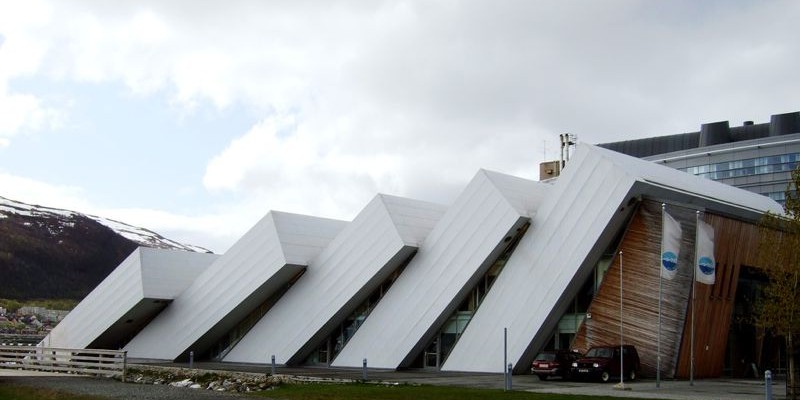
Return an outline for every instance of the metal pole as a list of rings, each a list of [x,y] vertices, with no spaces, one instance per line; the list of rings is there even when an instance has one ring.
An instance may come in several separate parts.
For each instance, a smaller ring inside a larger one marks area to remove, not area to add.
[[[656,388],[660,388],[661,353],[661,340],[662,318],[663,285],[662,272],[663,265],[660,265],[664,262],[661,259],[664,253],[664,249],[663,245],[664,241],[663,232],[664,234],[665,212],[665,204],[662,202],[662,234],[661,249],[658,272],[659,274],[659,291],[658,314],[658,324],[657,347],[657,356],[656,379]]]
[[[623,355],[623,345],[624,341],[623,332],[623,251],[620,250],[619,252],[620,270],[619,268],[620,288],[620,387],[624,388],[623,378],[624,374]]]
[[[123,351],[123,364],[122,377],[122,381],[123,383],[126,382],[127,362],[127,351]]]
[[[276,357],[275,355],[271,355],[271,375],[275,375],[277,374],[276,363]]]
[[[768,400],[772,400],[772,374],[770,370],[766,370],[768,371],[765,371],[765,399]]]
[[[367,358],[365,358],[363,359],[362,376],[362,380],[366,381],[367,379]]]
[[[698,245],[699,241],[698,239],[700,215],[699,209],[696,213],[696,225],[695,248],[695,258],[692,269],[693,270],[691,304],[692,315],[690,345],[690,386],[694,386],[695,362],[695,351],[694,347],[695,343],[695,297],[696,275],[698,256]]]
[[[508,391],[512,390],[512,376],[513,368],[512,363],[508,363],[507,365],[507,369],[506,390],[508,390]]]
[[[504,389],[508,391],[508,381],[507,360],[507,328],[508,327],[504,328],[504,359],[503,363],[504,379]]]
[[[194,356],[194,352],[192,351],[190,351],[189,356],[189,368],[192,369],[193,367]]]

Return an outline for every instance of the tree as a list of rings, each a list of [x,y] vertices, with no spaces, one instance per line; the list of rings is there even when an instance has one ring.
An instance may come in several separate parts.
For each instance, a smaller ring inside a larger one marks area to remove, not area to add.
[[[800,199],[797,191],[791,188],[800,188],[800,166],[791,173],[792,181],[786,192],[785,215],[767,213],[760,222],[759,262],[769,280],[763,291],[763,297],[756,308],[755,319],[756,325],[770,330],[773,334],[784,338],[788,357],[787,386],[787,398],[794,399],[800,398],[800,390],[797,386],[798,381],[795,348],[794,344],[800,331]]]

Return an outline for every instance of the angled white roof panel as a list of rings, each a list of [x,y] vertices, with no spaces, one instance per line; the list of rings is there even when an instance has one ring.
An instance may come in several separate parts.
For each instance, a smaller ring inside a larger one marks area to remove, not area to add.
[[[202,352],[240,322],[243,318],[304,268],[309,258],[315,256],[344,226],[346,222],[307,216],[271,211],[201,275],[157,317],[126,345],[129,357],[136,358],[173,360],[191,351]]]
[[[504,179],[502,174],[481,170],[436,225],[420,247],[419,251],[334,361],[333,366],[355,367],[361,366],[363,358],[367,358],[371,368],[397,368],[411,362],[455,309],[466,294],[491,265],[502,249],[503,240],[524,224],[528,217],[527,211],[518,209],[513,205],[526,204],[527,201],[511,200],[520,192],[534,193],[541,184],[520,179]]]
[[[124,260],[57,325],[39,345],[50,347],[77,348],[107,348],[120,345],[123,340],[155,315],[181,292],[219,256],[213,254],[189,252],[178,250],[157,249],[138,247]]]
[[[440,205],[388,195],[379,195],[379,199],[382,201],[402,240],[407,244],[417,247],[421,244],[437,223],[444,213],[445,207]]]
[[[501,372],[503,367],[496,361],[503,359],[503,328],[508,327],[508,355],[516,370],[525,369],[534,351],[545,344],[562,314],[615,234],[621,229],[633,207],[626,206],[632,198],[652,193],[714,209],[723,209],[744,216],[778,208],[773,201],[765,197],[589,145],[580,145],[576,155],[555,184],[551,194],[541,207],[528,230],[447,359],[442,369],[454,371]]]
[[[425,202],[378,194],[359,214],[309,265],[306,272],[227,355],[223,361],[261,363],[272,355],[276,355],[276,362],[282,364],[302,362],[305,356],[360,304],[404,261],[410,256],[444,211],[444,207]]]

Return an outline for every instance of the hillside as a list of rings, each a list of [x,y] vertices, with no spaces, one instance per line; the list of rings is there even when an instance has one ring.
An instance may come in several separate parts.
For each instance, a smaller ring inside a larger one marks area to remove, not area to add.
[[[151,231],[104,218],[63,210],[27,204],[0,197],[0,278],[0,298],[18,299],[47,298],[82,299],[138,246],[180,249],[190,251],[209,252],[201,247],[184,245],[165,238]]]

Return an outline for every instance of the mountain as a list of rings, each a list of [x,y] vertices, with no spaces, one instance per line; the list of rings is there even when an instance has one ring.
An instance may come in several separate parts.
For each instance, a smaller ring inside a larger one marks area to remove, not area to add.
[[[199,252],[211,252],[201,247],[181,244],[148,230],[105,218],[64,210],[28,204],[0,197],[0,298],[22,299],[43,298],[56,298],[81,299],[97,285],[123,260],[138,246],[176,249]]]

